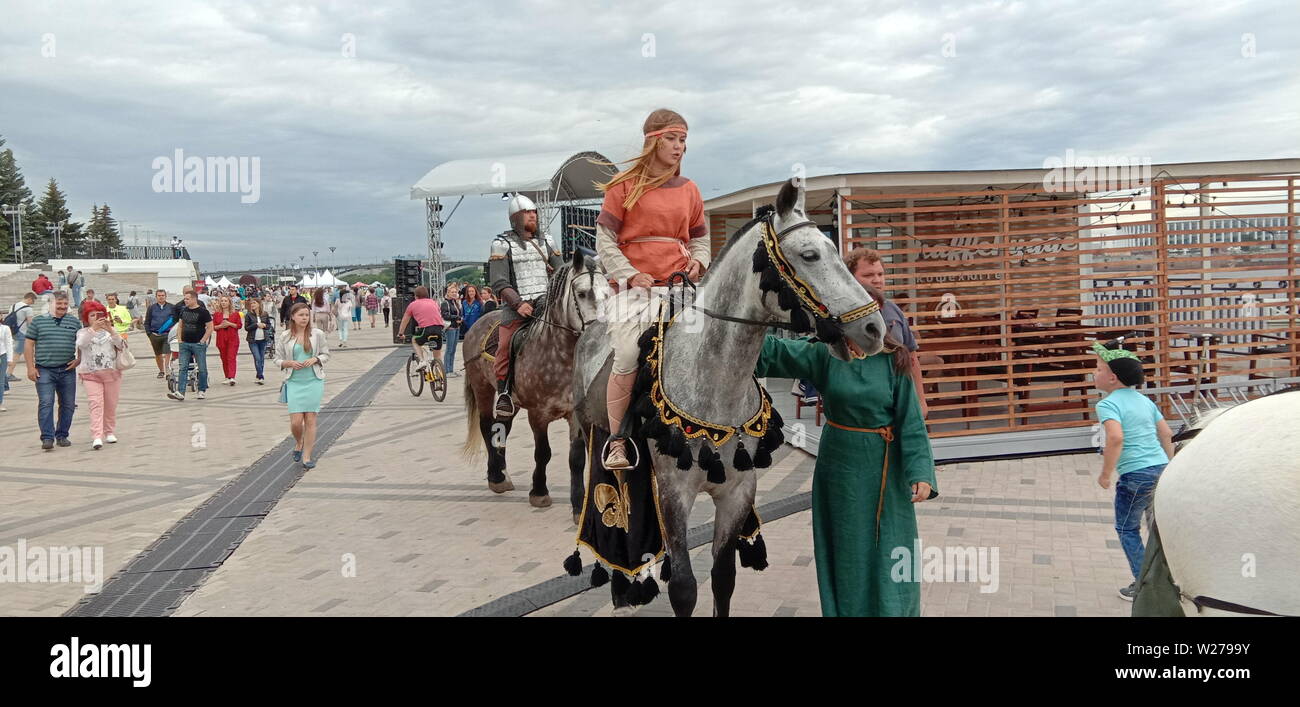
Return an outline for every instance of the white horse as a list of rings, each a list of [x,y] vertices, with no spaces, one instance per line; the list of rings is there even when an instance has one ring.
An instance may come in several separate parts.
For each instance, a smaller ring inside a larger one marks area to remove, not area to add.
[[[1214,415],[1194,438],[1181,449],[1162,473],[1155,494],[1154,505],[1157,528],[1172,578],[1178,587],[1185,616],[1228,616],[1262,612],[1284,615],[1300,615],[1300,431],[1300,391],[1288,391],[1259,398]]]

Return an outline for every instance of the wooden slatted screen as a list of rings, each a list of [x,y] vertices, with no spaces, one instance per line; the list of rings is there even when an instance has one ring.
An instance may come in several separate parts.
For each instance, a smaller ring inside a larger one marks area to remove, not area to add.
[[[1218,177],[1209,175],[1192,180],[1153,179],[1147,187],[1100,194],[1047,193],[1040,187],[840,196],[840,248],[875,247],[885,260],[888,294],[908,315],[920,345],[932,436],[939,437],[1093,425],[1092,342],[1121,336],[1144,357],[1148,386],[1199,385],[1250,378],[1295,376],[1300,370],[1300,338],[1295,301],[1298,282],[1297,178],[1284,175]],[[713,226],[735,226],[736,214],[715,214]]]

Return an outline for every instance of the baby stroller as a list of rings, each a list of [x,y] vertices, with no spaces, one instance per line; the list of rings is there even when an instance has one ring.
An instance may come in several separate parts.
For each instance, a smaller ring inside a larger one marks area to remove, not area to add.
[[[198,375],[196,362],[192,359],[184,375],[184,383],[181,383],[182,375],[179,369],[179,358],[180,344],[177,336],[178,326],[169,333],[168,342],[171,355],[166,374],[169,397],[182,400],[187,390],[191,392],[198,391]]]

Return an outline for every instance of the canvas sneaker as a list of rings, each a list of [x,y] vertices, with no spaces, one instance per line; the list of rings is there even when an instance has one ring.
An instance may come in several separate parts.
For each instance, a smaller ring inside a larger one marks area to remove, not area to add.
[[[197,394],[197,398],[201,400],[205,399],[206,397],[205,391],[199,391]]]
[[[1126,601],[1134,601],[1137,592],[1136,581],[1124,588],[1118,590],[1119,596]]]

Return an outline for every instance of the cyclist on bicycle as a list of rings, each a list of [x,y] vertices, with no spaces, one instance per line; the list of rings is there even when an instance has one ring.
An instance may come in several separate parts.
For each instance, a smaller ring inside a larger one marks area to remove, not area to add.
[[[445,326],[438,302],[431,299],[428,288],[420,286],[414,289],[415,298],[406,308],[399,327],[400,337],[405,339],[408,325],[414,320],[415,328],[412,340],[412,346],[419,361],[418,370],[424,371],[429,363],[425,357],[426,352],[424,345],[431,341],[436,342],[440,347]]]

